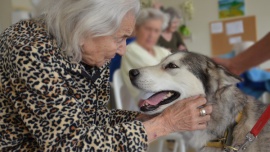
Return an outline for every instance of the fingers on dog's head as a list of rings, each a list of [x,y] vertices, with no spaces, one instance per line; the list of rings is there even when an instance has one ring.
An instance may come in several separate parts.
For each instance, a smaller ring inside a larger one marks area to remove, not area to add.
[[[206,112],[208,115],[211,114],[213,109],[212,110],[212,105],[208,105],[203,108],[207,111]]]
[[[198,121],[198,126],[201,127],[197,129],[205,129],[207,126],[209,120],[210,122],[210,116],[209,115],[205,115],[207,116],[200,117]]]
[[[188,98],[183,99],[182,102],[187,102],[200,100],[201,98],[205,98],[201,95],[195,95],[197,96],[193,96]]]
[[[192,99],[194,100],[192,102],[193,106],[198,107],[200,107],[206,104],[207,101],[205,97],[201,96],[197,97],[199,98]]]
[[[207,128],[207,123],[202,123],[198,125],[197,130],[203,130]]]
[[[205,115],[207,116],[200,117],[200,122],[198,123],[205,123],[209,121],[210,121],[211,117],[210,119],[210,115]]]

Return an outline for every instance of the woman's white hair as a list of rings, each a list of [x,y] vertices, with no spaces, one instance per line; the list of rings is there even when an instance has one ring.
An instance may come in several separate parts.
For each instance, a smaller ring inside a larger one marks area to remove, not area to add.
[[[157,9],[151,8],[145,8],[147,9],[142,9],[140,12],[136,22],[136,26],[140,26],[142,25],[149,20],[156,19],[162,20],[163,24],[162,26],[162,30],[164,30],[167,26],[169,18],[169,16]]]
[[[125,15],[130,12],[134,14],[136,18],[140,9],[140,2],[137,0],[43,0],[40,6],[44,7],[43,12],[45,15],[45,21],[47,25],[49,31],[56,39],[58,44],[61,48],[69,56],[73,59],[71,60],[79,62],[82,58],[82,54],[80,44],[81,40],[90,36],[91,37],[107,36],[112,35],[118,30]]]
[[[181,14],[180,16],[179,12],[177,12],[175,8],[171,7],[166,8],[168,9],[163,10],[163,14],[164,12],[168,17],[167,23],[168,21],[167,26],[166,28],[170,27],[174,18],[181,19]]]

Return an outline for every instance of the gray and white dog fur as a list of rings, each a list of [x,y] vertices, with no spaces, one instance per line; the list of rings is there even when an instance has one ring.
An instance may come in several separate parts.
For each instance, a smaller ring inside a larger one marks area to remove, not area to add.
[[[182,133],[186,138],[187,142],[199,151],[206,152],[220,152],[224,150],[220,148],[213,148],[205,147],[206,143],[211,140],[222,138],[227,127],[233,124],[238,113],[242,111],[243,113],[242,118],[233,130],[233,145],[240,145],[245,139],[246,134],[250,131],[266,107],[266,105],[260,104],[252,98],[247,96],[238,89],[235,85],[240,81],[239,77],[234,75],[221,66],[215,63],[209,58],[199,54],[188,52],[178,52],[167,57],[159,64],[154,66],[137,69],[139,73],[136,77],[131,78],[132,84],[138,88],[146,92],[152,92],[152,93],[169,90],[175,91],[180,93],[180,97],[172,102],[161,106],[155,110],[148,112],[150,114],[159,113],[169,106],[182,99],[197,95],[205,95],[208,104],[212,104],[213,107],[213,111],[211,115],[211,119],[208,123],[206,130],[187,132]],[[270,151],[270,121],[266,126],[255,141],[248,148],[245,152],[265,152]],[[175,68],[170,68],[169,63],[178,66]]]

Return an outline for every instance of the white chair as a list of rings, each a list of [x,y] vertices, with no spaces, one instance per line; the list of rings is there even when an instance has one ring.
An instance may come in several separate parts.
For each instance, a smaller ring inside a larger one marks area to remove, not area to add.
[[[133,99],[128,90],[126,86],[123,81],[120,69],[119,69],[115,71],[113,75],[113,81],[112,83],[113,91],[115,99],[115,105],[116,109],[130,110],[134,110],[134,109],[138,110],[135,100],[136,99]]]
[[[113,91],[115,99],[115,105],[116,109],[121,109],[123,108],[121,100],[121,94],[122,96],[121,91],[122,89],[121,88],[123,87],[124,83],[122,80],[121,74],[119,69],[115,71],[113,75],[113,79],[112,83]]]
[[[170,134],[166,136],[160,137],[158,140],[158,150],[152,151],[154,150],[150,149],[150,152],[154,152],[156,151],[163,152],[164,148],[164,143],[168,140],[173,140],[175,141],[173,151],[171,152],[186,152],[186,150],[185,143],[181,134],[175,133],[171,133],[173,134]],[[151,145],[150,146],[151,148]]]
[[[115,106],[117,109],[121,109],[128,110],[133,109],[135,108],[132,106],[137,106],[135,101],[132,98],[128,90],[123,81],[120,70],[116,70],[113,76],[113,81],[112,83],[113,91],[115,99]],[[152,144],[150,144],[149,152],[163,152],[164,147],[164,143],[168,140],[175,140],[175,142],[173,152],[186,152],[184,140],[180,134],[174,133],[160,138]]]

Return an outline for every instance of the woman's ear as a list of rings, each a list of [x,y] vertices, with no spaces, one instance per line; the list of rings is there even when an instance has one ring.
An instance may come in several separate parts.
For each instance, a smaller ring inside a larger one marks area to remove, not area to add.
[[[85,42],[84,38],[80,38],[79,43],[79,44],[81,48],[84,44],[84,40]]]
[[[140,26],[137,25],[136,24],[133,32],[134,34],[137,33],[138,29],[139,31]]]
[[[136,37],[136,30],[137,26],[134,26],[134,28],[131,35],[129,36],[132,37]]]

